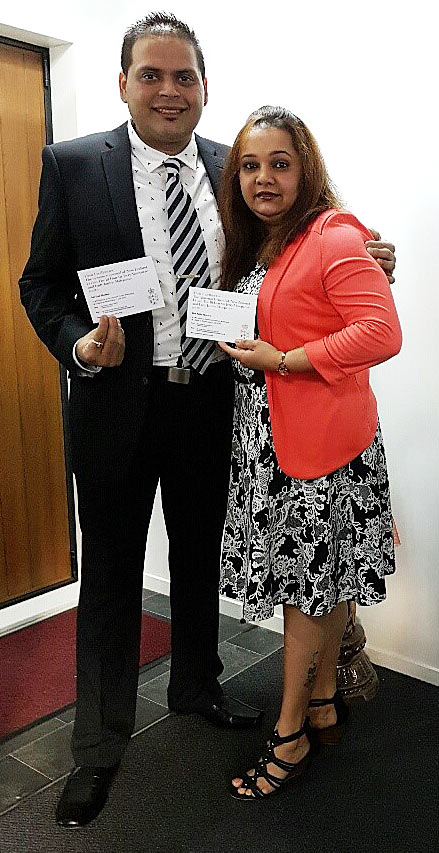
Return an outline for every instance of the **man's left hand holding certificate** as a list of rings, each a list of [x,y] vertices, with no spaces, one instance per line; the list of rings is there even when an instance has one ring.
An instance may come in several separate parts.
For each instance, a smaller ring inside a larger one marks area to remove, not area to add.
[[[93,321],[100,323],[97,327],[78,341],[76,345],[76,356],[80,361],[93,368],[119,366],[123,360],[125,347],[123,330],[118,318],[135,314],[163,307],[164,301],[154,264],[151,256],[77,271]]]

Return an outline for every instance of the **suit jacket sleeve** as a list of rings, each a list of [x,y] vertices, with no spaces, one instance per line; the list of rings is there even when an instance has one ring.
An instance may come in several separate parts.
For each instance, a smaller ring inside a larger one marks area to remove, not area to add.
[[[67,201],[56,157],[50,146],[43,149],[43,166],[40,184],[39,209],[32,236],[30,256],[19,283],[21,299],[34,329],[53,355],[70,370],[77,371],[72,355],[74,345],[78,339],[88,332],[93,327],[78,313],[76,297],[78,289],[78,279],[72,259],[72,250]]]
[[[370,239],[368,233],[352,215],[340,212],[333,215],[324,225],[321,236],[321,274],[325,294],[345,325],[339,330],[314,341],[305,344],[305,351],[312,365],[325,380],[331,384],[340,382],[348,375],[362,371],[388,359],[399,352],[402,341],[400,326],[391,292],[385,273],[365,249],[364,239]]]

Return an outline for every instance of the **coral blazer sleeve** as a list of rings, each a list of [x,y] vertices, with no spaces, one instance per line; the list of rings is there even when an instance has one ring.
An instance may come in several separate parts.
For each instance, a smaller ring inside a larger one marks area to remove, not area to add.
[[[266,373],[267,392],[275,451],[280,467],[291,477],[313,479],[327,474],[345,465],[369,446],[373,440],[377,424],[376,401],[369,383],[369,368],[395,355],[401,347],[401,331],[391,292],[384,272],[366,250],[364,242],[372,237],[365,227],[349,212],[332,210],[321,214],[296,241],[290,245],[268,270],[258,297],[258,324],[261,337],[283,352],[303,346],[316,372],[290,374],[285,377],[271,371]]]
[[[307,357],[317,371],[330,383],[340,382],[348,375],[371,367],[396,354],[401,347],[401,331],[393,299],[386,276],[366,250],[363,240],[369,238],[368,232],[357,221],[353,224],[346,213],[338,213],[331,216],[326,222],[321,234],[320,247],[321,280],[325,295],[334,309],[339,314],[345,325],[341,330],[327,334],[318,340],[304,344]]]

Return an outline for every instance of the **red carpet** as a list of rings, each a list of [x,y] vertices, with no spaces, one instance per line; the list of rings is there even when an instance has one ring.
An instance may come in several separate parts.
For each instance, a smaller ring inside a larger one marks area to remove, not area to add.
[[[75,643],[76,609],[72,609],[13,633],[0,638],[0,695],[0,738],[26,727],[37,720],[45,717],[74,702],[76,698],[75,661]],[[143,612],[142,617],[142,634],[140,656],[140,666],[148,663],[169,653],[171,642],[170,624]]]

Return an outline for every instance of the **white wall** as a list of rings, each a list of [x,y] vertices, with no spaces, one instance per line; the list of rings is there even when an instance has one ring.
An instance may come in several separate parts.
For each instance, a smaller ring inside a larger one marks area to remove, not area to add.
[[[394,511],[402,541],[398,554],[398,574],[388,582],[389,599],[383,606],[361,610],[372,659],[439,684],[439,583],[438,488],[439,384],[437,379],[439,302],[435,243],[439,192],[437,161],[436,30],[430,1],[421,0],[415,5],[383,0],[377,10],[342,0],[318,0],[302,9],[292,5],[224,1],[215,16],[210,7],[192,0],[175,0],[168,8],[195,26],[206,55],[210,99],[199,128],[204,135],[229,143],[249,112],[263,103],[283,103],[303,118],[317,136],[332,176],[352,211],[397,244],[398,266],[394,292],[405,336],[403,351],[396,359],[374,370],[373,384],[377,392],[390,469]],[[41,6],[17,0],[3,15],[4,25],[34,31],[59,43],[52,51],[55,139],[68,138],[113,126],[125,119],[125,107],[119,102],[117,86],[122,31],[150,8],[166,6],[126,0],[123,5],[114,0],[78,2],[74,14],[52,0]],[[166,544],[160,511],[157,507],[149,540],[146,565],[147,582],[156,589],[167,589]],[[50,598],[43,596],[42,610]],[[230,603],[225,610],[237,612]]]

